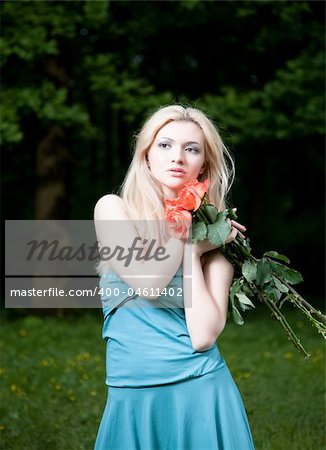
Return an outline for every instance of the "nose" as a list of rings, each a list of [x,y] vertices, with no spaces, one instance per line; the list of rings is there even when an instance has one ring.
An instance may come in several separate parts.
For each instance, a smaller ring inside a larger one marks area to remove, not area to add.
[[[180,164],[183,164],[184,160],[184,152],[182,148],[176,146],[176,147],[173,152],[171,156],[171,162],[175,163],[176,162]]]

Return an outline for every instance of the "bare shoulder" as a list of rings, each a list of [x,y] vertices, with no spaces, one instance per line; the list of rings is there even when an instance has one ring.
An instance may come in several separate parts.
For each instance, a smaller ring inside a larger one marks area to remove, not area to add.
[[[96,220],[115,219],[122,220],[128,218],[125,211],[123,199],[117,195],[113,194],[107,194],[100,198],[97,202],[94,209],[94,219]]]

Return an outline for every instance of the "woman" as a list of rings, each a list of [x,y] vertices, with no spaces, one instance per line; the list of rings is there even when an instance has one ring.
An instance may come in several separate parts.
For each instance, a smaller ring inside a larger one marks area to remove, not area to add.
[[[104,316],[103,337],[107,342],[107,373],[108,397],[95,445],[95,450],[247,450],[254,448],[248,420],[240,394],[224,359],[215,344],[227,321],[228,296],[233,276],[233,268],[218,248],[206,240],[195,244],[185,238],[179,239],[167,232],[164,219],[166,199],[173,200],[186,182],[209,180],[208,199],[220,210],[225,209],[225,198],[234,177],[234,164],[213,123],[200,110],[174,105],[160,108],[146,122],[137,137],[133,159],[123,184],[120,197],[112,194],[102,197],[96,205],[94,214],[96,231],[100,249],[110,249],[117,256],[108,262],[103,257],[98,268],[101,278],[100,282]],[[231,232],[226,242],[231,242],[246,227],[231,219]],[[129,249],[129,258],[123,251]]]

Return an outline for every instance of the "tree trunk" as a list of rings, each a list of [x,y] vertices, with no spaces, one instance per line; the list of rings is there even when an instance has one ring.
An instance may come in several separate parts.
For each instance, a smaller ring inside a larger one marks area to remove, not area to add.
[[[47,134],[37,147],[36,160],[36,171],[37,181],[35,199],[35,219],[41,220],[50,219],[68,219],[67,214],[69,205],[67,187],[68,181],[70,157],[64,141],[65,137],[65,133],[63,129],[56,125],[52,125]]]

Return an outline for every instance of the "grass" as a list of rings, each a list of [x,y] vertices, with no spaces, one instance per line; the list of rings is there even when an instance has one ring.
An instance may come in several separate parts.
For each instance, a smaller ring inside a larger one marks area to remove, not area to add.
[[[1,330],[1,407],[0,441],[2,450],[92,450],[106,399],[107,392],[105,382],[105,343],[101,339],[102,316],[100,310],[90,311],[83,310],[83,314],[60,317],[41,317],[32,315],[13,319],[3,318]],[[322,338],[304,321],[299,313],[286,310],[293,326],[311,354],[311,358],[305,361],[288,341],[279,323],[267,313],[258,309],[247,313],[244,326],[237,326],[229,319],[227,326],[218,340],[218,347],[225,358],[242,396],[248,416],[255,444],[256,450],[321,450],[325,449],[324,430],[324,348]]]
[[[325,450],[324,369],[325,349],[322,336],[315,332],[299,312],[294,312],[290,309],[282,308],[292,327],[301,339],[302,343],[311,355],[309,359],[303,359],[295,348],[287,339],[284,331],[278,322],[263,310],[249,312],[245,318],[245,324],[241,327],[229,322],[218,342],[219,350],[225,357],[236,382],[241,392],[247,412],[255,444],[256,450]]]

